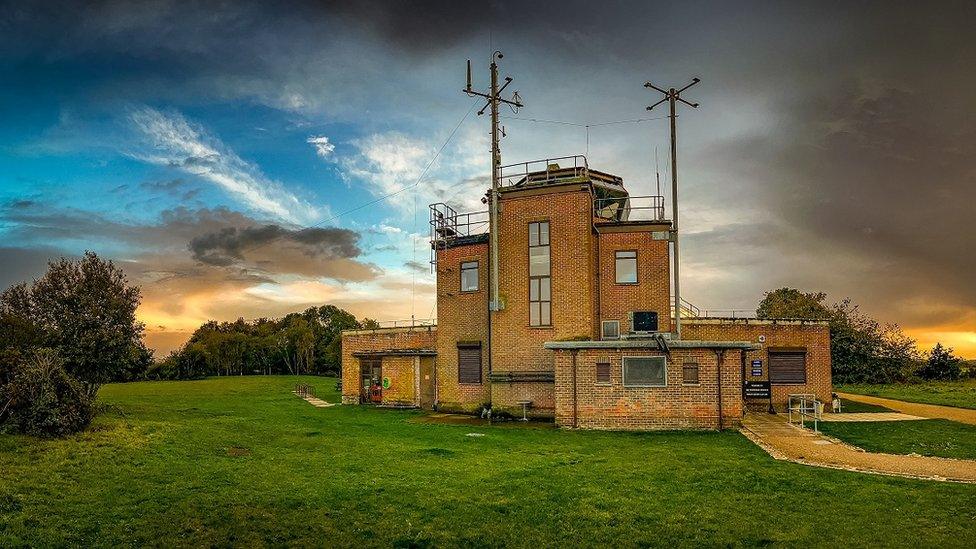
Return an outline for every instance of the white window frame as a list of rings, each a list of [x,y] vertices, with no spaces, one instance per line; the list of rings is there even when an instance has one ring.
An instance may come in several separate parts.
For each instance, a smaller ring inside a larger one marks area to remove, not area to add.
[[[622,383],[625,388],[663,388],[667,387],[668,371],[668,362],[666,357],[662,356],[655,356],[639,355],[637,356],[623,356],[621,359],[621,377]],[[663,362],[664,376],[664,384],[627,384],[626,372],[627,362],[630,359],[651,359],[660,360]]]
[[[606,340],[620,340],[620,320],[602,320],[601,323],[601,339]],[[608,323],[616,324],[616,336],[612,337],[606,336],[606,332],[605,328]]]
[[[460,293],[474,293],[480,291],[480,261],[476,260],[471,261],[461,261],[459,270],[460,288]],[[471,271],[475,271],[475,287],[472,289],[464,289],[464,277],[465,271]],[[474,267],[465,267],[465,265],[470,265],[474,263]]]

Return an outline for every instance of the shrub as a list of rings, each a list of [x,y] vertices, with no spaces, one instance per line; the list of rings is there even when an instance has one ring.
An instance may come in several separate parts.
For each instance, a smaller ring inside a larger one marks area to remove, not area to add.
[[[86,388],[66,372],[63,362],[54,350],[42,349],[34,352],[17,366],[9,382],[0,389],[0,424],[7,430],[35,436],[58,437],[83,430],[90,422],[93,416],[92,400]]]
[[[952,354],[954,349],[943,347],[941,343],[937,343],[931,352],[927,362],[918,370],[918,375],[924,379],[929,380],[940,380],[951,381],[958,380],[961,376],[960,359]]]

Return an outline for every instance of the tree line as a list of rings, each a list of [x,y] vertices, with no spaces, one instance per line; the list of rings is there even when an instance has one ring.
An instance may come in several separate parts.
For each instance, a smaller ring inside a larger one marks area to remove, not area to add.
[[[280,319],[261,318],[251,321],[242,319],[232,322],[209,321],[198,328],[183,347],[150,366],[145,375],[149,379],[191,379],[215,375],[276,374],[293,374],[339,375],[341,367],[341,334],[343,330],[378,327],[376,321],[366,318],[359,322],[353,314],[333,305],[311,307],[300,313],[291,313]]]

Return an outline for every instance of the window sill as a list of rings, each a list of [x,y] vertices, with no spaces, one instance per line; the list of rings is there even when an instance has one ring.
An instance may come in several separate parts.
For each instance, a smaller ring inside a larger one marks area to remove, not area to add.
[[[614,284],[618,286],[638,286],[640,282],[619,282],[615,281]]]
[[[639,389],[646,388],[665,388],[667,387],[666,383],[665,385],[623,385],[623,387],[628,389],[641,388]]]
[[[612,387],[612,383],[610,382],[595,382],[594,385],[598,387]]]
[[[528,328],[533,329],[545,329],[547,330],[552,329],[555,327],[552,325],[543,325],[537,326],[529,325]]]
[[[699,383],[682,383],[682,386],[689,387],[699,387],[702,385]]]
[[[475,294],[480,292],[480,290],[476,290],[462,290],[458,293],[463,294]]]
[[[459,381],[458,384],[461,385],[481,386],[485,384],[482,382],[463,382]]]

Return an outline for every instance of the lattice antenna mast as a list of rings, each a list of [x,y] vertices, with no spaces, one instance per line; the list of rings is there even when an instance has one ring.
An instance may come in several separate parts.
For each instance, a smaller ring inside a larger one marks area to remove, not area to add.
[[[677,101],[683,103],[693,108],[698,108],[699,104],[690,102],[681,97],[681,93],[700,82],[700,78],[695,77],[690,83],[679,89],[671,88],[665,90],[654,85],[650,82],[645,82],[644,87],[653,89],[664,95],[663,99],[645,108],[649,111],[666,102],[669,104],[672,188],[672,199],[673,221],[670,239],[672,243],[674,263],[674,278],[673,282],[674,288],[675,332],[677,339],[681,340],[681,309],[679,265],[678,212],[676,143],[676,118],[675,109]]]
[[[477,114],[482,116],[486,110],[490,108],[491,128],[491,139],[492,169],[489,219],[490,227],[491,287],[490,308],[493,312],[501,309],[502,305],[499,298],[498,283],[498,196],[501,163],[500,140],[503,130],[500,129],[498,108],[500,104],[508,104],[515,112],[523,106],[517,90],[510,99],[501,98],[501,94],[514,80],[510,77],[505,76],[503,85],[499,88],[497,60],[503,58],[503,54],[497,50],[492,53],[490,67],[490,88],[488,94],[475,90],[472,86],[472,77],[471,60],[467,61],[467,76],[466,87],[462,91],[470,97],[479,96],[488,100]]]

